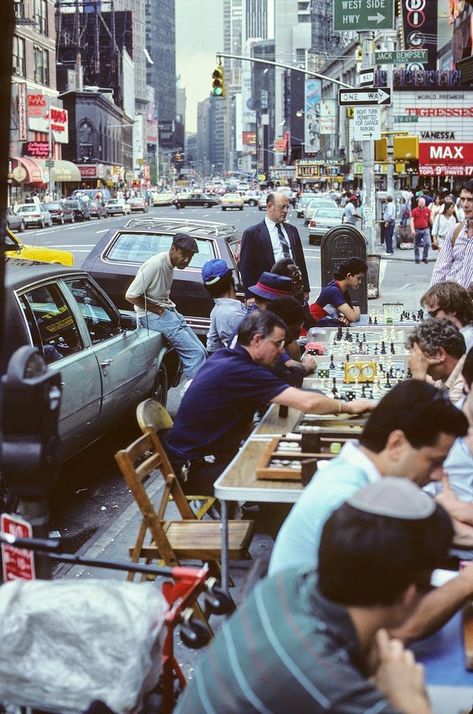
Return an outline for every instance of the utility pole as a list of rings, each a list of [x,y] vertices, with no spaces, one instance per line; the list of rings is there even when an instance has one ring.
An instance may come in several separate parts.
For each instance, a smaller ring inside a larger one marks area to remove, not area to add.
[[[374,157],[374,144],[372,140],[362,141],[363,147],[363,229],[366,239],[369,253],[373,253],[375,246],[375,233],[374,229],[375,211]],[[370,31],[361,33],[362,39],[362,69],[368,69],[374,66],[373,32]]]

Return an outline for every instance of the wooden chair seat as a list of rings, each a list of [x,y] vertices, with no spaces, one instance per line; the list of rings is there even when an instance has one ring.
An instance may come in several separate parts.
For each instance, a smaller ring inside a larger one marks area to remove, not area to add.
[[[220,560],[221,554],[221,523],[214,521],[208,521],[196,520],[194,521],[166,521],[162,523],[163,529],[167,539],[177,559]],[[240,521],[230,521],[228,530],[229,538],[229,557],[233,559],[244,559],[248,557],[248,550],[253,533],[254,525],[253,521],[244,520]],[[157,544],[141,546],[140,557],[147,559],[160,559],[161,555]],[[130,555],[134,550],[130,548]]]

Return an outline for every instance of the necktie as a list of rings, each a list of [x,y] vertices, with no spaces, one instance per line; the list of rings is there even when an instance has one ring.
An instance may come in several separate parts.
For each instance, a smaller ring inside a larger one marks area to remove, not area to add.
[[[281,224],[277,222],[276,227],[277,225],[277,230],[283,253],[284,258],[289,258],[290,256],[289,244],[282,230]]]

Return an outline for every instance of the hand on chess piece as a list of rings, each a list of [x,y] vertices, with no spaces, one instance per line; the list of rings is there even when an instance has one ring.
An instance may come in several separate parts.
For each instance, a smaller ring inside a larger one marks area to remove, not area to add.
[[[377,404],[375,401],[371,401],[367,399],[357,399],[352,401],[346,402],[343,407],[343,413],[352,415],[361,414],[366,412],[370,412],[374,410]]]

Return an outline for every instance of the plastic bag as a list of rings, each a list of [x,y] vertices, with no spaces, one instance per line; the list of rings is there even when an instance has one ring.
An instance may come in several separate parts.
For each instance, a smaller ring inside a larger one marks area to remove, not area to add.
[[[138,584],[103,580],[71,581],[28,581],[18,580],[3,585],[0,590],[0,701],[5,703],[44,708],[67,714],[81,713],[95,700],[103,700],[116,714],[129,714],[138,706],[144,693],[151,690],[158,681],[161,670],[162,645],[165,633],[164,617],[168,607],[165,599],[155,583]]]

